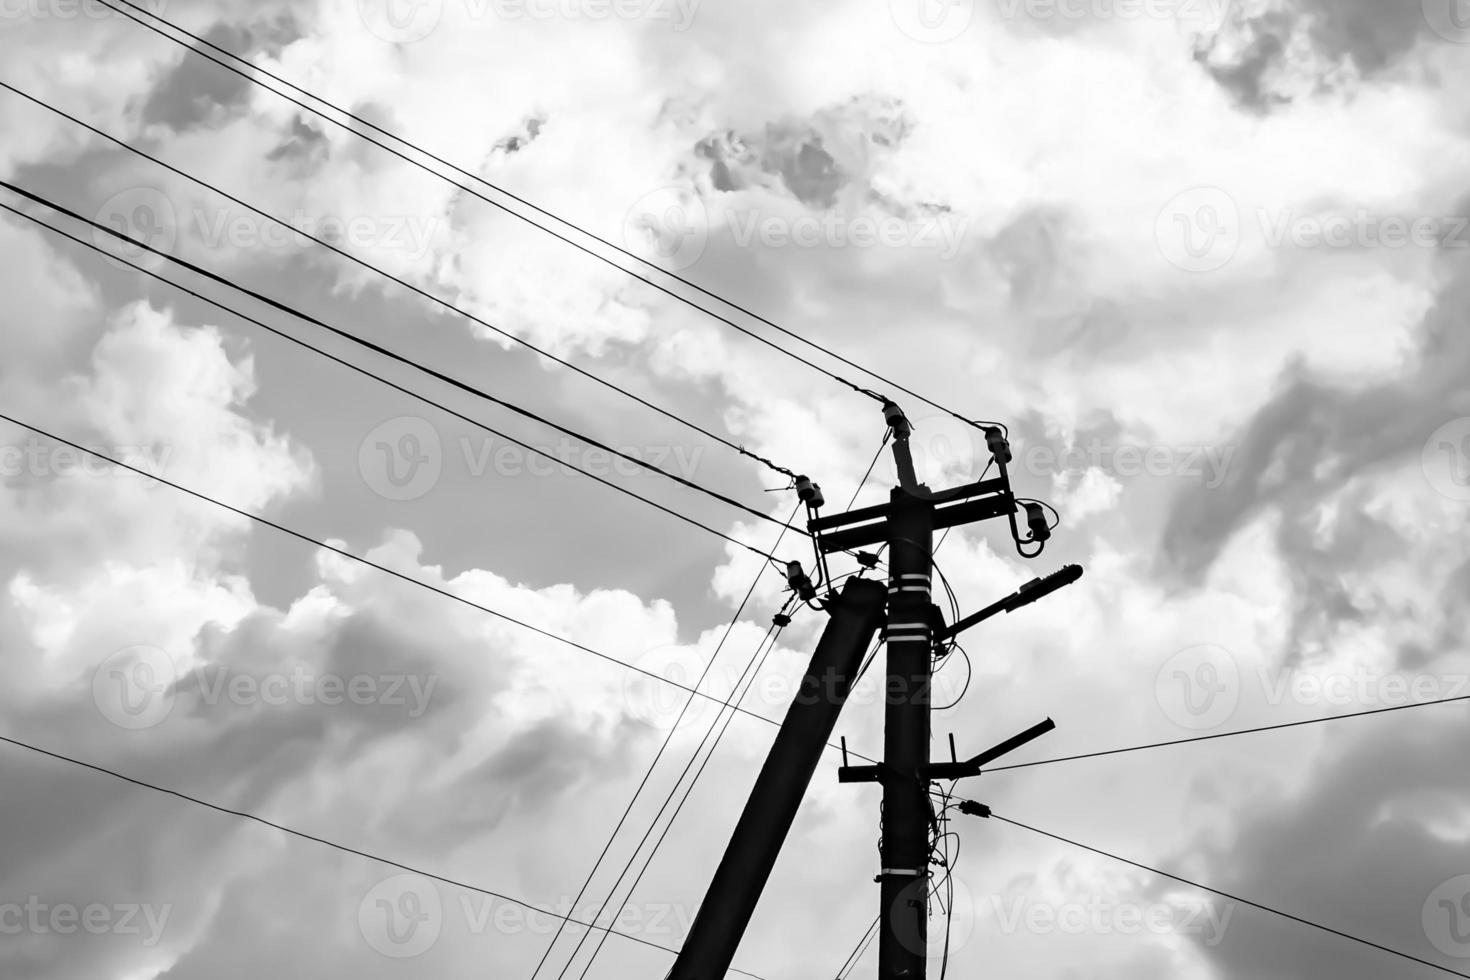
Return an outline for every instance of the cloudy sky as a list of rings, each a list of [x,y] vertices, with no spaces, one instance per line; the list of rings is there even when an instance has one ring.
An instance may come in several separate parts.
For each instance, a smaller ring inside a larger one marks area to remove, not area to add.
[[[879,406],[821,371],[894,395],[913,419],[920,469],[935,487],[978,478],[988,459],[978,433],[891,385],[1011,428],[1016,492],[1052,502],[1063,521],[1041,559],[1023,560],[996,523],[954,530],[936,558],[967,612],[1071,561],[1087,566],[1081,584],[967,636],[974,682],[934,728],[974,753],[1050,715],[1059,729],[1007,761],[1026,762],[1470,695],[1470,109],[1470,8],[1461,0],[325,0],[139,0],[134,20],[91,0],[0,0],[0,178],[85,220],[0,189],[0,414],[236,507],[234,512],[114,467],[18,424],[0,423],[0,735],[515,900],[429,879],[8,744],[0,745],[0,974],[25,980],[243,980],[264,977],[645,977],[666,971],[775,731],[751,714],[729,720],[658,676],[728,699],[787,597],[766,562],[711,532],[809,563],[803,538],[776,538],[796,502],[784,478],[731,445],[818,479],[834,513],[854,496],[885,431]],[[985,775],[961,789],[1007,817],[1407,954],[1400,958],[1010,825],[962,817],[948,968],[954,976],[1404,979],[1470,972],[1470,719],[1462,702]],[[837,784],[835,751],[826,756],[734,965],[767,980],[836,976],[877,912],[878,788]],[[223,278],[772,516],[773,523],[671,482],[220,284]],[[781,717],[825,616],[799,608],[742,702],[754,716]],[[882,710],[875,669],[838,726],[855,750],[880,751]],[[707,733],[726,732],[673,822],[656,816]],[[603,946],[534,908],[589,920],[612,891]],[[209,270],[215,280],[111,239],[88,220]],[[581,887],[656,755],[660,760],[584,894]],[[231,74],[174,25],[254,64]],[[883,501],[895,469],[884,457],[856,500]],[[941,704],[965,687],[958,658],[938,675]],[[868,377],[769,325],[775,324],[881,374]],[[673,270],[728,304],[640,265],[622,250]],[[260,515],[329,548],[247,519]]]

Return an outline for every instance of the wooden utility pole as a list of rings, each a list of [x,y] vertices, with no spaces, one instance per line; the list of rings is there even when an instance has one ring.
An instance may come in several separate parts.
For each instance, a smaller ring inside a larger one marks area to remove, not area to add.
[[[860,667],[862,654],[886,618],[887,669],[884,760],[876,766],[848,766],[845,747],[840,782],[880,782],[883,787],[879,955],[879,980],[924,980],[926,970],[932,812],[929,791],[931,781],[978,775],[980,766],[1052,729],[1049,720],[968,761],[930,762],[931,682],[935,649],[960,631],[996,613],[1012,611],[1076,579],[1075,567],[1023,587],[1020,591],[953,625],[942,624],[932,598],[934,530],[1008,516],[1012,535],[1024,557],[1038,555],[1050,531],[1038,505],[1014,498],[1006,471],[1011,452],[999,428],[983,430],[1001,475],[936,494],[918,482],[909,445],[911,426],[896,404],[884,403],[900,484],[887,503],[829,517],[816,516],[822,494],[804,477],[797,478],[798,491],[807,504],[821,569],[828,555],[885,543],[889,551],[889,584],[852,577],[840,593],[828,592],[823,607],[831,617],[667,980],[724,980]],[[818,593],[793,561],[787,574],[797,592],[810,602]],[[1030,537],[1021,538],[1015,516],[1019,505],[1027,511]],[[879,564],[876,555],[864,554],[866,568]]]
[[[763,890],[859,670],[862,659],[883,621],[884,587],[877,581],[854,578],[828,602],[829,620],[796,695],[791,704],[671,972],[668,980],[723,980]]]
[[[912,980],[924,977],[927,947],[931,812],[927,778],[922,774],[930,759],[931,688],[933,645],[931,613],[934,504],[902,487],[892,490],[889,519],[889,613],[885,635],[887,650],[884,765],[891,777],[883,780],[882,836],[880,886],[879,977],[883,980]],[[895,449],[907,450],[906,439],[895,442]]]

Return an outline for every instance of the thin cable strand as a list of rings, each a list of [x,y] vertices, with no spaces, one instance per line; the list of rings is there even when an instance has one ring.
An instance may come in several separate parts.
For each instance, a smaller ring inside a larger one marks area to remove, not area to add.
[[[224,286],[280,312],[327,331],[335,336],[430,377],[463,392],[493,403],[527,419],[547,426],[569,437],[609,453],[649,472],[657,474],[740,510],[758,519],[781,526],[779,520],[731,497],[640,459],[477,387],[376,343],[334,326],[314,316],[203,268],[189,261],[153,247],[38,195],[0,179],[1,187],[127,244],[134,245],[215,283]],[[552,455],[537,450],[540,454],[554,460]],[[563,463],[585,474],[581,468]]]
[[[1148,872],[1286,919],[1427,967],[1456,977],[1470,977],[1470,974],[1464,974],[1413,955],[1321,924],[1164,871],[1079,842],[1062,836],[1050,833],[1009,818],[992,813],[991,818],[1108,858]]]
[[[262,218],[393,282],[427,300],[606,387],[671,420],[703,435],[794,480],[796,473],[674,412],[659,406],[502,328],[498,327],[452,303],[317,236],[298,228],[234,195],[84,121],[79,118],[0,79],[1,87],[63,118],[105,140],[222,197]]]
[[[613,260],[464,185],[364,133],[264,83],[257,77],[262,75],[325,106],[362,127],[377,132],[450,169],[556,221],[629,258],[841,362],[971,426],[995,425],[1006,432],[1005,424],[970,419],[819,344],[603,238],[524,199],[335,104],[178,25],[127,0],[116,1],[167,26],[195,42],[191,45],[116,5],[110,0],[100,2],[149,30],[301,108],[431,174],[629,276],[794,359],[858,393],[883,402],[886,397],[859,386],[719,314],[672,289],[623,266]],[[209,48],[251,69],[245,72],[207,53],[202,48]]]
[[[643,502],[668,515],[705,531],[771,561],[778,561],[775,557],[698,520],[634,492],[612,481],[563,461],[534,446],[360,366],[346,360],[170,279],[122,258],[117,259],[138,271],[181,292],[305,349],[313,352],[491,434],[495,435],[536,454],[568,467],[585,476],[624,495]],[[24,218],[54,233],[101,254],[110,255],[105,249],[53,226],[30,214],[1,203],[0,208]]]
[[[534,912],[540,912],[567,921],[569,917],[499,892],[446,877],[372,853],[304,832],[246,811],[237,810],[133,777],[110,769],[9,737],[0,736],[1,743],[114,778],[137,787],[173,797],[216,812],[259,824],[291,836],[451,886],[505,901]],[[640,944],[677,954],[678,950],[647,939],[573,919],[569,920],[588,928],[611,933]],[[758,975],[740,970],[732,970],[755,980],[765,980]]]

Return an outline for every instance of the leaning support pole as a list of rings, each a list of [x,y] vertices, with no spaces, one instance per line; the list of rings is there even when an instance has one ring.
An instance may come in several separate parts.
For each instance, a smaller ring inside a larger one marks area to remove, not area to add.
[[[853,684],[863,656],[884,618],[886,589],[882,583],[854,578],[827,605],[831,615],[796,696],[791,704],[681,950],[669,974],[669,980],[723,980],[763,890]]]

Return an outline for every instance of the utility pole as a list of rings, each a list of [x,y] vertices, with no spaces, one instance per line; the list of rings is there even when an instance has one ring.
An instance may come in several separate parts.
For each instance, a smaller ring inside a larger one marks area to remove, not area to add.
[[[850,578],[840,593],[829,590],[820,607],[831,616],[667,980],[724,980],[859,670],[863,653],[886,619],[887,668],[884,762],[870,766],[849,766],[844,742],[840,782],[880,782],[883,787],[879,980],[924,980],[926,968],[931,830],[935,822],[929,794],[930,781],[979,775],[981,766],[1055,727],[1049,720],[970,760],[935,764],[930,761],[931,685],[935,651],[961,631],[996,613],[1013,611],[1077,579],[1077,567],[1031,583],[1012,595],[955,624],[945,625],[932,597],[934,530],[1008,516],[1013,541],[1024,558],[1038,556],[1051,532],[1041,505],[1014,497],[1006,470],[1012,453],[1000,428],[983,429],[1000,476],[934,494],[918,481],[909,445],[911,426],[901,409],[890,401],[883,404],[900,483],[885,504],[820,518],[821,491],[805,477],[796,478],[799,495],[808,505],[808,528],[816,542],[818,575],[827,585],[826,556],[883,543],[890,552],[888,585],[859,577]],[[788,563],[788,581],[804,601],[812,602],[819,594],[796,561]],[[1030,535],[1022,538],[1016,519],[1017,508],[1025,510]],[[878,565],[877,555],[858,554],[865,569]]]
[[[826,604],[831,617],[774,742],[671,972],[668,980],[723,980],[745,931],[857,675],[864,654],[883,622],[885,590],[878,581],[854,578]]]
[[[934,507],[932,501],[901,486],[892,490],[889,520],[889,613],[886,631],[888,683],[885,694],[884,764],[893,777],[883,781],[882,837],[880,887],[879,977],[888,980],[923,978],[926,959],[930,853],[929,826],[931,815],[927,781],[921,773],[930,760],[932,652],[931,598]],[[895,442],[895,452],[908,451],[907,433]]]

